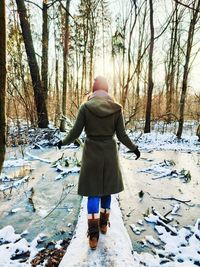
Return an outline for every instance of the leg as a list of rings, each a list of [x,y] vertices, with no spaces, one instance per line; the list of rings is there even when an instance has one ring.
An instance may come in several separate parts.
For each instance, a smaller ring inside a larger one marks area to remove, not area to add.
[[[87,207],[88,215],[88,231],[89,241],[89,245],[91,249],[96,249],[99,237],[99,202],[100,198],[95,196],[96,197],[88,197]]]
[[[101,199],[101,209],[103,209],[106,210],[104,209],[110,210],[111,200],[111,195],[106,195],[108,196],[102,196]]]
[[[111,196],[109,195],[107,196],[105,196],[101,197],[101,204],[100,221],[100,230],[102,234],[106,234],[107,230],[107,225],[110,225],[109,222],[110,207],[111,203]]]
[[[100,198],[97,196],[90,196],[92,197],[88,197],[87,207],[88,215],[88,216],[92,218],[93,217],[98,218],[99,216],[99,204]]]

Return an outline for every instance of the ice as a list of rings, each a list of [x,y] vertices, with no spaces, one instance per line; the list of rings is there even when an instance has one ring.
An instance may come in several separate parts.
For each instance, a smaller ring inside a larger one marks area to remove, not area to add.
[[[12,208],[11,213],[15,213],[21,210],[21,208],[16,208],[14,209],[13,210]]]

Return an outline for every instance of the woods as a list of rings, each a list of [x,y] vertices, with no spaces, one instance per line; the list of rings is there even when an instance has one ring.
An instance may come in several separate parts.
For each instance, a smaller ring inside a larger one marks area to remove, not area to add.
[[[7,30],[8,34],[7,43],[7,96],[5,100],[5,45],[1,41],[1,92],[1,126],[4,130],[4,116],[8,122],[8,130],[12,123],[19,128],[25,122],[30,127],[46,128],[51,123],[65,132],[65,118],[74,119],[81,104],[90,92],[94,77],[103,74],[109,82],[109,91],[123,107],[126,120],[126,127],[131,128],[138,127],[142,132],[147,133],[151,131],[153,121],[163,121],[168,124],[175,122],[177,126],[176,131],[177,138],[181,139],[185,120],[193,120],[198,123],[200,118],[199,101],[199,75],[195,72],[200,60],[199,47],[199,31],[200,1],[171,1],[169,5],[166,0],[155,1],[151,0],[136,1],[128,0],[113,5],[109,0],[92,0],[72,2],[73,1],[45,0],[30,1],[22,0],[10,0],[6,2],[7,16]],[[5,137],[5,132],[1,130],[1,145]],[[3,2],[1,2],[1,19],[3,24]],[[2,40],[5,40],[3,26],[1,32]],[[2,110],[6,109],[5,116]],[[1,155],[5,154],[2,149]]]
[[[0,267],[17,266],[26,267],[39,266],[70,267],[86,265],[99,267],[106,266],[134,267],[141,266],[200,266],[199,243],[200,238],[199,197],[200,155],[200,77],[199,73],[200,59],[200,0],[24,0],[0,0],[0,211]]]

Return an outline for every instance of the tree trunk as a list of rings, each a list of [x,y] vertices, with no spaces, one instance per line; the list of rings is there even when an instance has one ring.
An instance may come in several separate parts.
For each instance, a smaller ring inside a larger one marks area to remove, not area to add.
[[[131,29],[129,34],[128,49],[128,73],[127,78],[126,85],[123,84],[124,88],[123,86],[123,93],[124,91],[122,102],[122,107],[125,108],[126,102],[128,95],[130,80],[131,64],[131,52],[132,38],[133,32],[136,22],[137,17],[137,13],[136,11],[137,7],[135,5],[135,16],[133,24],[131,25]],[[132,20],[132,11],[131,13],[131,22]],[[123,71],[124,73],[124,70]]]
[[[177,3],[175,3],[175,13],[173,17],[171,34],[170,43],[169,58],[167,71],[166,78],[166,108],[167,118],[167,122],[170,123],[172,118],[172,114],[174,110],[173,108],[173,104],[175,92],[175,74],[176,70],[175,68],[177,64],[177,56],[176,58],[177,51],[177,47],[178,29],[179,23],[178,12]]]
[[[34,92],[35,103],[37,111],[38,123],[38,127],[43,128],[48,127],[48,117],[45,99],[43,90],[40,77],[39,70],[37,62],[34,48],[31,33],[30,24],[28,18],[27,11],[25,5],[24,0],[16,0],[22,31],[22,33],[24,41],[29,65],[32,81]]]
[[[48,50],[49,42],[48,37],[49,39],[48,24],[48,0],[43,0],[43,7],[42,14],[43,18],[42,35],[42,60],[41,69],[42,83],[45,99],[45,101],[47,101],[48,93]]]
[[[60,115],[60,97],[59,82],[58,74],[59,72],[58,67],[59,65],[58,58],[56,58],[55,74],[55,78],[56,92],[56,105],[55,114],[56,112],[55,117],[55,124],[57,127],[59,119]]]
[[[191,53],[193,42],[194,37],[195,27],[196,24],[199,19],[199,12],[200,4],[200,0],[198,0],[198,2],[195,8],[195,4],[194,6],[195,10],[194,8],[193,14],[191,19],[189,28],[188,32],[187,47],[185,59],[185,63],[183,72],[183,76],[182,85],[180,102],[179,117],[179,122],[177,134],[177,138],[181,139],[183,128],[184,120],[184,116],[185,104],[186,96],[188,81],[188,76],[190,68],[190,65],[189,67]]]
[[[0,63],[1,61],[0,68],[0,174],[1,172],[5,155],[5,129],[6,125],[5,118],[5,105],[6,85],[6,17],[5,0],[1,0],[0,3],[0,26],[1,24],[0,31]]]
[[[145,122],[144,133],[149,133],[151,129],[151,117],[152,101],[153,85],[154,87],[153,80],[153,59],[154,41],[154,33],[153,14],[153,4],[152,0],[149,0],[150,12],[150,33],[151,37],[150,44],[149,57],[148,76],[147,102],[146,111],[146,117]]]
[[[68,74],[68,63],[69,45],[69,14],[70,0],[67,0],[66,3],[65,22],[65,36],[64,40],[63,57],[63,83],[62,102],[62,112],[63,116],[66,116],[67,104],[67,84],[68,78],[67,80]],[[63,133],[65,130],[65,121],[63,120],[61,120],[60,129]]]

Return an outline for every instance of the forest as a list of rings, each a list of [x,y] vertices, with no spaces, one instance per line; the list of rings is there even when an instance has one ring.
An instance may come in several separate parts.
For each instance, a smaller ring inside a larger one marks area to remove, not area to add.
[[[188,147],[182,150],[189,149],[190,143],[184,138],[184,130],[190,130],[190,135],[196,137],[193,149],[198,153],[200,137],[200,0],[27,0],[0,0],[0,174],[11,150],[19,148],[23,157],[27,146],[35,144],[41,150],[40,143],[46,133],[48,146],[52,148],[61,136],[54,138],[57,132],[63,136],[73,124],[80,106],[87,98],[91,91],[95,77],[101,75],[107,79],[109,86],[109,92],[122,107],[127,131],[134,136],[134,140],[139,141],[142,137],[141,148],[146,151],[151,149],[150,144],[153,139],[148,139],[148,135],[156,130],[159,124],[163,133],[173,132],[176,146],[168,149],[177,151],[184,142],[188,142]],[[197,163],[194,168],[198,177],[199,169],[199,153],[194,156]],[[182,175],[188,179],[189,172],[182,174],[178,173],[178,177]],[[167,146],[171,141],[163,139]],[[157,146],[163,146],[161,141]],[[143,140],[147,146],[143,147]],[[186,155],[183,162],[187,161]]]
[[[3,147],[4,139],[5,117],[8,129],[11,121],[20,127],[20,120],[26,121],[28,127],[35,126],[43,128],[48,127],[49,122],[64,130],[64,116],[73,120],[80,105],[91,89],[95,75],[104,75],[109,81],[110,92],[123,107],[127,120],[127,127],[140,119],[145,133],[150,132],[151,128],[151,122],[157,120],[174,121],[178,121],[177,137],[181,138],[184,121],[188,119],[199,121],[199,103],[200,105],[198,68],[199,62],[199,1],[193,1],[141,1],[117,1],[111,5],[107,0],[94,1],[1,1],[1,30],[1,147]]]

